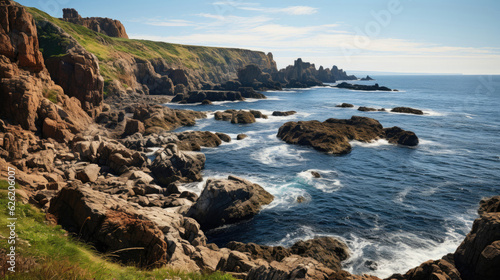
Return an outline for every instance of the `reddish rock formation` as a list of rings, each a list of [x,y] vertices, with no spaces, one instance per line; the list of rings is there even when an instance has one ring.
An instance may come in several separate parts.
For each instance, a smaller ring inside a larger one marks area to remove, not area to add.
[[[59,141],[68,141],[74,133],[84,128],[92,120],[82,111],[80,101],[66,96],[61,88],[55,85],[45,67],[43,57],[39,50],[36,26],[32,16],[27,12],[25,8],[10,0],[0,0],[0,42],[0,77],[1,81],[0,88],[0,95],[2,102],[0,106],[0,115],[12,124],[19,124],[23,129],[41,132],[47,137],[53,138]],[[47,97],[51,98],[50,102]]]
[[[107,18],[94,17],[88,18],[82,18],[75,9],[65,8],[63,11],[63,20],[76,24],[84,26],[96,32],[102,33],[111,37],[128,38],[125,28],[120,21]]]

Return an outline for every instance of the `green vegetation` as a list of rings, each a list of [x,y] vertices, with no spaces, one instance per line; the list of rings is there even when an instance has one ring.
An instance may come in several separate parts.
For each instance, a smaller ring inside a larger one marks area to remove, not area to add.
[[[43,92],[44,97],[48,99],[55,104],[59,103],[58,102],[57,98],[58,96],[58,92],[56,90],[52,89],[44,89]]]
[[[209,280],[229,280],[233,279],[230,275],[219,273],[210,274],[190,273],[184,273],[168,267],[145,271],[132,266],[127,267],[110,261],[106,256],[101,255],[90,246],[81,242],[70,236],[59,226],[50,225],[43,213],[31,205],[21,203],[19,198],[16,204],[17,225],[16,230],[18,237],[16,244],[16,273],[6,272],[5,253],[9,245],[4,237],[9,235],[8,228],[4,226],[0,227],[0,261],[2,261],[2,268],[0,272],[0,277],[4,276],[8,280],[24,279],[29,280],[38,279],[42,280],[51,279],[101,279],[105,280],[112,279],[135,279],[139,280],[154,279],[176,279]],[[4,224],[7,220],[7,190],[8,182],[0,179],[0,219]]]
[[[101,74],[105,79],[122,80],[118,69],[107,62],[112,62],[123,56],[123,52],[143,60],[150,60],[161,58],[173,65],[181,65],[187,68],[196,70],[199,69],[208,72],[216,66],[225,67],[231,62],[243,65],[243,57],[249,54],[249,51],[240,49],[196,46],[184,45],[150,41],[119,38],[110,37],[100,33],[95,32],[82,26],[74,24],[52,17],[44,12],[34,8],[27,8],[37,21],[48,21],[53,23],[61,28],[73,37],[86,49],[98,57],[100,62],[101,70]],[[61,50],[66,46],[64,40],[57,35],[51,35],[51,30],[42,32],[41,44],[44,55],[48,57],[62,54]],[[250,56],[255,57],[265,58],[265,54],[255,52]]]

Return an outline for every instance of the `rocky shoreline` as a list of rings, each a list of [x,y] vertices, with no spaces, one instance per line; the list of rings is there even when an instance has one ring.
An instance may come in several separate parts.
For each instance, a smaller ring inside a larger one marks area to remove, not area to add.
[[[0,0],[0,17],[9,19],[1,22],[0,70],[2,107],[0,125],[0,166],[4,175],[8,166],[17,168],[17,180],[25,201],[37,206],[72,235],[90,244],[103,254],[113,253],[113,259],[123,264],[133,263],[144,269],[166,266],[185,271],[222,271],[240,279],[379,279],[370,275],[356,276],[342,270],[342,261],[349,259],[349,249],[342,241],[334,238],[322,237],[297,242],[289,248],[230,242],[223,249],[209,242],[203,231],[247,220],[257,215],[262,207],[272,202],[273,196],[259,185],[232,175],[225,179],[208,178],[200,195],[184,190],[181,183],[201,181],[206,159],[200,147],[214,147],[233,140],[226,134],[200,131],[175,133],[170,131],[178,127],[195,125],[197,119],[206,118],[208,113],[185,110],[176,110],[160,105],[172,99],[188,103],[234,98],[265,98],[254,90],[315,86],[340,79],[356,79],[335,67],[316,70],[315,65],[296,60],[294,65],[280,71],[264,71],[254,64],[239,69],[236,79],[216,79],[224,82],[215,85],[204,79],[197,80],[183,70],[168,72],[168,78],[152,74],[161,67],[149,69],[150,77],[134,83],[136,90],[124,91],[118,81],[105,81],[101,74],[99,59],[73,39],[62,56],[45,59],[40,51],[37,27],[34,18],[25,8],[10,0]],[[500,234],[499,197],[481,202],[480,217],[456,252],[440,260],[427,262],[403,275],[394,275],[387,279],[493,279],[500,274],[498,267]],[[418,136],[399,127],[385,128],[375,119],[354,116],[348,120],[329,119],[324,122],[287,122],[279,129],[278,137],[291,144],[309,145],[321,151],[337,154],[349,153],[351,140],[368,141],[385,138],[391,143],[409,146],[418,145]],[[251,124],[257,118],[267,118],[260,111],[223,111],[214,117],[237,124]],[[82,25],[97,19],[83,19],[68,9],[64,18]],[[143,93],[158,89],[163,87],[171,96],[149,96]],[[67,64],[69,71],[62,71],[50,60]],[[116,92],[104,99],[105,88],[114,88]],[[276,112],[273,116],[288,116],[297,112]],[[72,37],[53,26],[63,36]],[[115,36],[125,37],[124,30]],[[77,86],[67,81],[78,81]]]

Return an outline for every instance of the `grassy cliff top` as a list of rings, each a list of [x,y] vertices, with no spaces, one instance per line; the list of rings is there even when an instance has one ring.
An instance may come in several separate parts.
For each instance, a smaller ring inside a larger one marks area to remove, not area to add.
[[[208,66],[220,65],[221,66],[227,65],[229,61],[236,61],[241,60],[242,54],[252,53],[266,59],[266,53],[242,49],[213,47],[196,46],[176,44],[143,40],[116,38],[95,32],[85,27],[62,20],[51,16],[46,13],[35,8],[26,8],[32,14],[37,21],[45,20],[53,23],[75,38],[83,47],[98,57],[101,62],[112,61],[120,57],[120,53],[126,53],[140,59],[149,60],[157,58],[163,58],[169,63],[191,69],[201,69]],[[51,55],[57,55],[57,51],[55,53]]]

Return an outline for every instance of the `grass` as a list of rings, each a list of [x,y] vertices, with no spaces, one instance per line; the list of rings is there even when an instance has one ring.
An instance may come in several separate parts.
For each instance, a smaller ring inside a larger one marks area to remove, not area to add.
[[[6,271],[7,267],[3,258],[8,247],[5,237],[9,235],[8,228],[4,226],[0,227],[0,260],[2,264],[0,271],[0,277],[9,280],[27,279],[26,280],[38,279],[42,280],[51,279],[83,280],[94,279],[99,280],[118,279],[150,280],[157,279],[228,280],[234,279],[229,275],[218,272],[212,274],[186,273],[167,267],[151,270],[141,270],[135,267],[122,265],[111,261],[87,244],[83,243],[72,237],[59,226],[55,226],[46,221],[45,214],[29,204],[21,204],[18,199],[16,206],[16,213],[17,217],[16,232],[18,236],[16,247],[17,260],[16,265],[17,273]],[[7,220],[7,181],[0,180],[0,219],[4,224]]]
[[[56,104],[58,103],[57,96],[58,98],[58,91],[53,89],[44,89],[43,92],[44,97],[45,97],[53,103]]]

